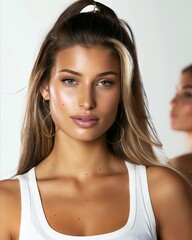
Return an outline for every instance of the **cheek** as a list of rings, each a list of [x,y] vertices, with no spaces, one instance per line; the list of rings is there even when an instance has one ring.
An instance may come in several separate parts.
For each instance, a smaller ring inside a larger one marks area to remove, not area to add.
[[[52,118],[56,126],[59,128],[62,126],[63,122],[63,121],[67,121],[68,118],[71,114],[74,107],[74,97],[66,91],[62,91],[62,89],[55,88],[51,88],[53,89],[50,89],[50,110]]]
[[[56,111],[61,110],[63,110],[59,108],[63,106],[64,106],[68,107],[67,106],[73,105],[74,97],[72,93],[65,90],[63,90],[60,88],[52,88],[51,90],[50,88],[51,101],[52,105],[52,109],[53,111],[55,107],[56,109]]]
[[[181,105],[180,111],[181,109],[181,113],[185,118],[185,116],[190,117],[192,118],[192,103],[190,104],[186,104],[182,106]]]
[[[100,103],[100,104],[103,109],[103,112],[104,110],[106,116],[109,116],[109,118],[113,118],[115,120],[120,100],[120,95],[119,91],[114,91],[113,93],[108,95],[106,92],[105,97],[101,98],[103,100]]]
[[[190,105],[186,105],[184,106],[183,107],[183,108],[181,112],[181,116],[180,114],[181,117],[180,122],[183,127],[183,130],[186,131],[191,131],[192,129],[192,106]]]

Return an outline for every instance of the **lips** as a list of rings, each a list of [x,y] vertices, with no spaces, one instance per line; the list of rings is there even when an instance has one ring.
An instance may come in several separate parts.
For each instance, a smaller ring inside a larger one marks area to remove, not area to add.
[[[171,110],[170,115],[171,120],[172,119],[177,117],[177,115],[173,112]]]
[[[71,117],[75,124],[82,128],[91,128],[95,126],[96,125],[97,125],[99,119],[98,118],[94,116],[82,115],[77,115],[79,116],[75,116]]]

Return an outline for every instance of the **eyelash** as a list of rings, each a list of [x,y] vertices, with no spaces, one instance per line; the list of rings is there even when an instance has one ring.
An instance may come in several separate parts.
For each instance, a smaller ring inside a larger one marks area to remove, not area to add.
[[[77,81],[71,78],[64,78],[66,79],[62,79],[62,83],[63,82],[69,85],[77,85]]]
[[[183,92],[185,93],[180,94],[182,93],[178,94],[177,95],[176,93],[175,98],[185,101],[186,101],[190,100],[191,102],[192,98],[192,93],[188,92]]]
[[[188,92],[186,92],[182,95],[187,98],[191,98],[192,96],[192,94]]]
[[[98,81],[97,86],[100,86],[100,84],[105,87],[109,87],[109,86],[113,85],[113,82],[108,80],[103,80],[99,82]]]
[[[102,80],[95,85],[100,86],[109,87],[114,84],[113,83],[113,82],[108,80]],[[77,81],[71,78],[64,78],[66,79],[62,79],[61,81],[69,85],[77,85],[78,84]]]

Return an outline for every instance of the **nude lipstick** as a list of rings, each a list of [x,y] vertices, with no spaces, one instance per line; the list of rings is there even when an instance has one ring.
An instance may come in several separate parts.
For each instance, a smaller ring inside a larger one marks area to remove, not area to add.
[[[75,124],[82,128],[91,128],[95,126],[96,125],[97,125],[99,119],[97,117],[88,115],[77,115],[79,116],[75,116],[71,117]]]

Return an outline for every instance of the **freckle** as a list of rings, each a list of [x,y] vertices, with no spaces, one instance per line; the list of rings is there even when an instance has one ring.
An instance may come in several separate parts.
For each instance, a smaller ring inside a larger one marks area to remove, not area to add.
[[[99,172],[100,171],[103,169],[99,168]]]
[[[82,219],[78,218],[79,221]]]
[[[55,165],[53,164],[52,162],[51,166]]]
[[[91,200],[87,199],[85,200],[88,202]]]
[[[85,175],[88,175],[88,173],[85,173]]]
[[[56,214],[53,215],[56,217]]]

